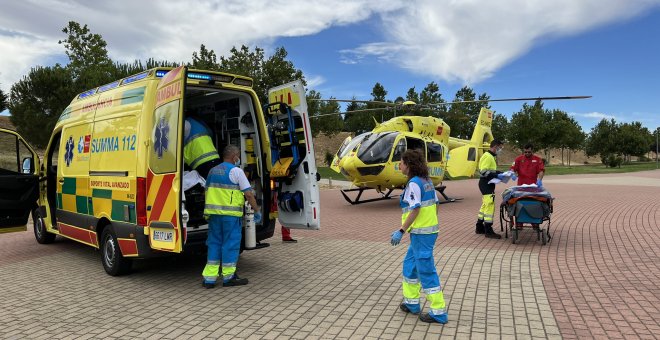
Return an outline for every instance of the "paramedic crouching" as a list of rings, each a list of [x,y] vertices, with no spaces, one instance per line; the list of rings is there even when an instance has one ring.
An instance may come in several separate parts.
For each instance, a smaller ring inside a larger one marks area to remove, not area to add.
[[[255,210],[254,219],[255,223],[261,223],[261,209],[257,204],[254,193],[244,172],[240,167],[240,154],[237,146],[229,145],[223,150],[223,162],[210,170],[206,184],[206,197],[204,213],[209,223],[209,229],[206,243],[208,248],[207,263],[203,271],[203,280],[202,285],[206,288],[214,288],[222,266],[223,286],[233,286],[244,285],[248,283],[248,279],[237,277],[236,270],[242,236],[242,221],[245,198]]]
[[[210,129],[202,122],[189,116],[185,119],[184,128],[184,163],[194,170],[195,170],[205,179],[207,179],[209,171],[214,167],[222,162],[210,136],[211,134]]]

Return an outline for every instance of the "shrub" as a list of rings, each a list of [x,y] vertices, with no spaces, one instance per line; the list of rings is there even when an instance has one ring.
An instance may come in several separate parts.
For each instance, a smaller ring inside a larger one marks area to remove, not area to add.
[[[332,162],[334,158],[334,154],[333,154],[327,150],[326,150],[324,158],[327,166],[331,166]]]
[[[605,161],[605,165],[611,167],[611,168],[618,167],[619,167],[619,169],[623,162],[623,158],[617,155],[608,155]]]

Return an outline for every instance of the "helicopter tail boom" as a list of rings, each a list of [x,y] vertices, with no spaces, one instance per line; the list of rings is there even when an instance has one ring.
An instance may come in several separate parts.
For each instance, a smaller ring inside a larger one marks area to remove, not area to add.
[[[484,146],[489,144],[494,138],[491,129],[493,116],[493,112],[488,109],[482,108],[476,123],[474,131],[470,140],[463,140],[454,138],[450,138],[449,142],[450,146],[449,159],[447,163],[447,172],[449,176],[453,178],[460,177],[472,177],[475,173],[478,162],[484,150]]]

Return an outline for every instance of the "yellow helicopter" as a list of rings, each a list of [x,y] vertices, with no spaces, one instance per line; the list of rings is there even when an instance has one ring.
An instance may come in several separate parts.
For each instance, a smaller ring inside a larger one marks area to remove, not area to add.
[[[399,169],[401,156],[407,149],[420,149],[426,153],[430,178],[439,194],[446,200],[440,203],[454,202],[461,198],[450,198],[444,193],[445,187],[442,182],[446,175],[451,178],[474,176],[480,157],[494,138],[491,128],[494,112],[482,107],[470,140],[455,138],[450,136],[450,127],[442,119],[429,116],[397,116],[381,123],[376,122],[374,129],[353,138],[347,137],[338,150],[331,164],[331,169],[345,176],[357,188],[340,190],[346,201],[352,204],[359,204],[392,198],[392,192],[405,186],[408,179]],[[466,101],[445,103],[431,105],[417,104],[411,101],[400,103],[330,99],[320,99],[326,101],[379,103],[395,109],[409,109],[420,106],[426,109],[449,104],[501,101],[515,101],[573,99],[591,98],[588,96],[572,96],[570,97],[552,97],[497,99]],[[361,200],[363,191],[373,189],[381,194],[381,197]],[[346,193],[358,191],[357,198],[351,199]],[[351,111],[357,112],[384,110],[380,108]],[[319,117],[324,115],[311,116]]]

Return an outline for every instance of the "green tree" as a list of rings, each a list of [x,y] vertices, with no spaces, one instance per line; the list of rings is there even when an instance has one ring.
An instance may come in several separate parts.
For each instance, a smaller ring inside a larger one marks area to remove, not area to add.
[[[431,82],[424,88],[420,94],[420,103],[424,106],[428,106],[428,108],[424,107],[419,114],[422,116],[433,116],[438,118],[446,116],[447,111],[447,105],[437,105],[445,103],[445,100],[443,99],[438,86],[435,82]]]
[[[660,127],[658,127],[653,133],[651,137],[652,141],[652,142],[649,149],[650,152],[655,154],[655,158],[657,162],[658,160],[658,152],[660,149],[659,141],[658,137],[660,136]]]
[[[420,103],[420,99],[419,94],[415,91],[415,87],[413,87],[409,89],[406,95],[406,101],[412,101],[418,104]]]
[[[333,136],[342,131],[343,127],[343,121],[339,114],[333,114],[335,113],[339,113],[340,108],[338,102],[330,101],[320,101],[321,97],[321,93],[312,89],[307,95],[308,108],[312,130],[312,135],[315,137],[321,132],[329,136]],[[310,101],[310,99],[315,99],[317,100]]]
[[[612,156],[616,156],[618,152],[616,143],[619,141],[620,127],[614,119],[608,120],[603,118],[597,125],[593,127],[587,139],[585,146],[585,151],[588,156],[600,155],[602,163],[607,165],[608,159]]]
[[[0,88],[0,112],[4,111],[7,107],[7,96]]]
[[[507,135],[509,143],[515,144],[518,148],[522,148],[526,143],[532,143],[538,149],[545,149],[548,145],[545,137],[549,119],[541,101],[537,101],[532,105],[525,103],[520,111],[513,114],[510,123]]]
[[[35,67],[22,79],[13,85],[11,89],[10,100],[8,106],[11,114],[10,119],[19,132],[31,143],[38,147],[45,147],[50,137],[50,133],[63,110],[67,107],[71,100],[78,92],[73,83],[73,78],[69,69],[57,65],[53,67]]]
[[[501,140],[507,140],[508,130],[509,126],[509,122],[507,118],[503,115],[498,113],[494,113],[491,129],[492,135],[493,133],[494,138]]]
[[[383,109],[372,111],[351,113],[347,113],[345,120],[345,126],[348,131],[358,134],[368,131],[374,128],[374,120],[382,121],[390,119],[394,114],[394,110]],[[372,101],[386,102],[386,98],[387,92],[381,83],[376,83],[372,89]],[[351,108],[370,109],[377,109],[383,106],[375,103],[367,103],[365,106],[357,105],[353,106],[349,105],[347,111],[356,111]]]
[[[267,93],[268,89],[273,87],[299,79],[302,79],[304,84],[306,84],[302,71],[295,68],[292,62],[287,59],[288,52],[282,47],[278,47],[275,51],[273,55],[266,60],[263,48],[255,47],[253,52],[247,46],[242,45],[240,49],[233,47],[230,51],[230,56],[226,57],[220,56],[220,70],[230,73],[247,76],[252,78],[254,82],[253,87],[258,96],[261,103],[264,104],[268,102],[267,97]]]
[[[287,59],[288,53],[283,47],[278,47],[275,51],[263,64],[263,75],[259,82],[260,92],[261,90],[266,98],[268,89],[277,86],[297,80],[302,80],[303,84],[306,85],[306,81],[302,71],[296,68],[293,63]],[[266,101],[262,101],[262,103],[266,103]]]
[[[74,21],[70,21],[61,31],[67,35],[66,39],[58,41],[60,44],[64,45],[66,54],[69,58],[69,63],[66,67],[71,73],[79,92],[91,88],[116,80],[113,78],[114,72],[114,66],[112,61],[109,57],[106,48],[107,44],[101,35],[92,33],[86,24],[82,26],[78,23]]]
[[[652,137],[650,131],[639,122],[636,121],[631,123],[624,123],[619,126],[620,135],[619,146],[617,151],[623,155],[626,161],[630,161],[632,156],[643,156],[648,151]]]
[[[478,102],[476,103],[464,103],[452,104],[448,111],[444,120],[450,125],[452,133],[455,137],[467,139],[471,137],[479,115],[480,110],[482,107],[489,108],[488,102]],[[466,86],[458,90],[453,101],[455,102],[464,101],[487,100],[491,97],[484,93],[483,93],[477,98],[476,93],[469,87]]]
[[[220,66],[217,61],[217,58],[215,52],[206,48],[204,44],[201,44],[199,53],[197,52],[193,52],[192,57],[192,62],[190,66],[195,69],[208,70],[219,70]]]

